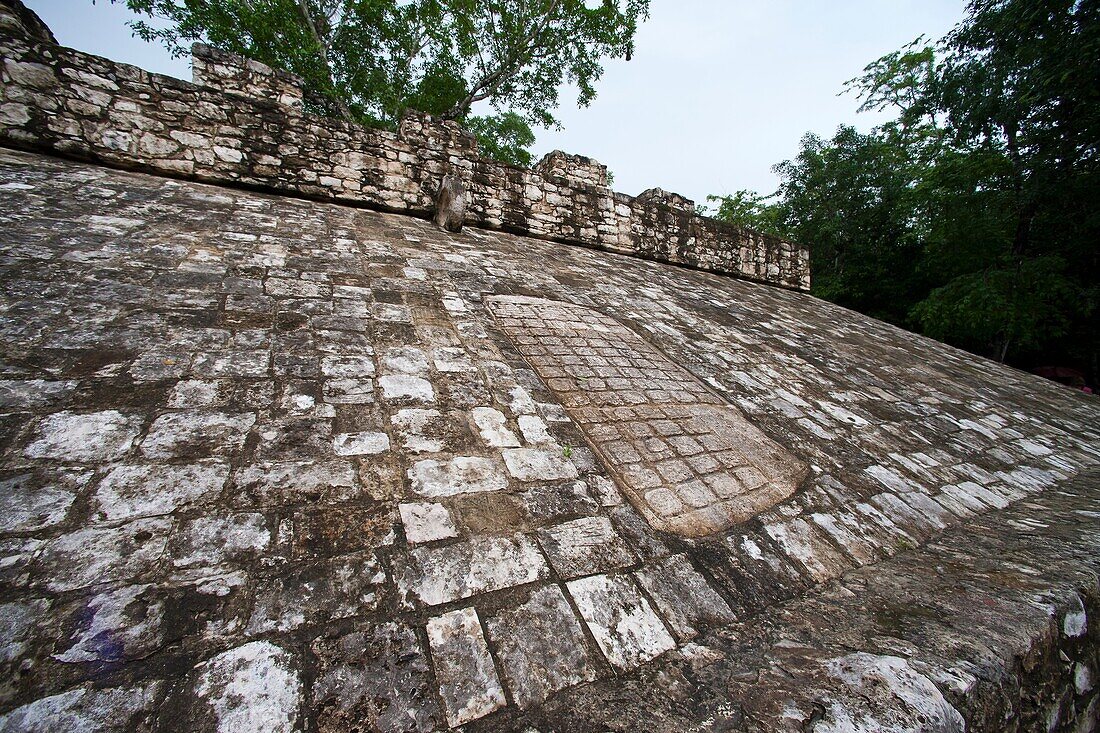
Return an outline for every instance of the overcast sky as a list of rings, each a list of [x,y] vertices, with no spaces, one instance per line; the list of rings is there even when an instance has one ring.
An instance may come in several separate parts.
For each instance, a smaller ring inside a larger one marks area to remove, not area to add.
[[[828,137],[842,123],[868,129],[882,120],[879,116],[857,113],[858,101],[851,95],[838,96],[846,80],[858,75],[866,64],[923,34],[938,39],[963,18],[965,0],[652,0],[651,17],[639,30],[633,60],[609,62],[592,106],[576,110],[575,95],[566,90],[559,114],[564,130],[540,132],[535,148],[539,155],[554,149],[590,156],[607,165],[615,175],[615,189],[632,195],[656,185],[703,202],[707,193],[725,194],[745,187],[769,194],[778,184],[771,166],[798,153],[798,141],[808,130]],[[62,44],[189,80],[189,59],[171,59],[162,48],[133,38],[125,24],[130,15],[123,6],[100,0],[25,0],[48,24]]]

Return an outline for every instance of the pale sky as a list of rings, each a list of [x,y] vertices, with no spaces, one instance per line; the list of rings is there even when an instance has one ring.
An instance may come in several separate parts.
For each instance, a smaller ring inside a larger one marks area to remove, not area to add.
[[[566,90],[558,114],[563,131],[540,131],[534,150],[539,155],[555,149],[591,157],[607,165],[615,176],[614,189],[633,195],[656,185],[703,203],[708,193],[723,194],[746,188],[769,194],[778,184],[771,166],[797,154],[799,140],[808,130],[829,137],[841,123],[868,129],[884,118],[856,112],[859,102],[851,95],[838,96],[845,81],[858,75],[866,64],[923,34],[938,39],[964,17],[965,0],[652,0],[650,19],[639,28],[633,60],[608,62],[594,101],[588,108],[575,109],[575,95]],[[172,59],[162,47],[133,39],[124,22],[132,15],[122,6],[98,0],[24,0],[46,21],[62,44],[179,78],[190,79],[189,59]]]

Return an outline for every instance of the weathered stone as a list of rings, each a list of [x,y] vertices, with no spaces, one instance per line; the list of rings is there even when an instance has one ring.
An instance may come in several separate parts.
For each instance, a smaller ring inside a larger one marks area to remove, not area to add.
[[[287,573],[268,580],[261,585],[246,630],[248,634],[256,635],[274,632],[289,632],[305,624],[312,624],[360,615],[376,609],[387,576],[372,555],[349,555],[299,566]]]
[[[692,639],[705,627],[720,627],[737,619],[725,601],[691,565],[684,555],[675,555],[643,568],[635,573],[638,582],[653,600],[658,610],[676,635],[682,641]]]
[[[419,547],[408,550],[408,561],[395,561],[395,578],[399,591],[407,603],[415,600],[430,606],[442,604],[479,594],[542,580],[549,576],[549,571],[534,542],[522,535],[511,537],[478,537],[464,542],[438,547]]]
[[[374,455],[388,450],[390,446],[389,436],[384,433],[372,432],[362,432],[358,433],[342,433],[335,436],[333,446],[336,455],[344,456]]]
[[[223,462],[215,461],[185,465],[125,465],[112,469],[96,488],[95,510],[98,517],[108,522],[169,514],[180,508],[208,503],[217,499],[228,477],[230,467]]]
[[[604,655],[613,666],[625,672],[675,647],[676,643],[650,605],[627,575],[613,576],[596,575],[568,582],[567,587],[588,627]]]
[[[395,428],[402,437],[402,446],[411,453],[436,453],[442,451],[446,444],[444,438],[446,431],[443,415],[437,410],[409,408],[398,411],[391,420]]]
[[[430,382],[423,378],[400,374],[381,376],[378,381],[385,399],[392,402],[415,402],[428,403],[436,401],[434,390]]]
[[[421,543],[454,537],[458,534],[449,511],[443,505],[434,503],[402,503],[399,508],[406,538],[411,543]]]
[[[408,476],[412,483],[412,491],[422,496],[435,498],[470,493],[476,493],[503,490],[508,484],[500,465],[488,458],[459,456],[446,461],[427,459],[416,462],[408,472]]]
[[[79,622],[71,637],[71,642],[59,646],[65,651],[52,655],[59,661],[68,663],[87,662],[113,662],[145,656],[157,648],[160,638],[160,630],[164,615],[164,603],[153,597],[152,585],[123,587],[100,594],[91,599],[78,617]]]
[[[171,522],[165,519],[143,519],[112,528],[85,528],[49,541],[44,545],[37,559],[38,566],[50,569],[44,580],[49,589],[59,592],[74,590],[95,584],[135,579],[147,574],[157,568],[166,546]]]
[[[195,704],[191,724],[197,728],[207,716],[213,716],[217,733],[290,733],[297,730],[302,693],[302,684],[296,669],[295,661],[289,652],[267,641],[256,641],[235,648],[215,656],[198,667],[194,686]]]
[[[514,432],[507,428],[505,416],[498,410],[486,407],[476,407],[471,412],[471,417],[478,429],[483,440],[491,447],[519,447],[519,441]]]
[[[945,698],[932,681],[912,668],[905,659],[894,656],[884,656],[858,652],[827,661],[828,672],[857,693],[858,704],[849,706],[834,702],[827,708],[821,721],[815,726],[815,730],[867,729],[880,728],[887,719],[897,729],[917,727],[924,729],[963,732],[967,725],[959,713]],[[908,714],[906,720],[898,720],[898,699],[905,702]]]
[[[616,251],[627,251],[662,262],[683,262],[700,268],[809,289],[809,250],[696,215],[690,201],[654,188],[635,198],[608,189],[606,167],[590,159],[556,151],[545,156],[533,171],[522,174],[478,155],[475,138],[454,125],[410,110],[402,119],[398,134],[348,127],[341,122],[302,114],[302,82],[259,64],[197,44],[193,52],[195,87],[149,74],[137,81],[128,68],[69,49],[61,50],[66,74],[61,80],[54,75],[51,45],[36,46],[37,53],[19,53],[4,62],[14,97],[41,98],[43,89],[68,103],[56,106],[49,132],[38,129],[26,105],[10,101],[0,106],[5,138],[19,144],[32,143],[128,165],[151,165],[171,173],[234,184],[249,163],[249,182],[289,193],[362,204],[384,202],[388,208],[413,212],[432,211],[438,227],[459,234],[464,222],[500,229],[506,221],[533,234]],[[136,135],[125,129],[104,129],[99,117],[107,108],[140,110],[139,125],[147,130]],[[285,142],[275,154],[266,136],[242,134],[261,119],[282,129]],[[300,282],[286,290],[268,289],[272,294],[322,298],[324,290]],[[291,177],[280,173],[284,155],[293,155],[297,173]],[[59,138],[52,130],[59,128],[69,131]],[[167,137],[152,129],[169,129]]]
[[[0,481],[0,532],[31,531],[43,529],[63,522],[79,491],[92,476],[89,472],[44,471],[17,475]]]
[[[590,660],[585,638],[579,622],[558,586],[548,586],[533,592],[528,600],[515,608],[504,610],[485,620],[490,637],[497,648],[508,686],[517,705],[525,707],[542,702],[548,695],[564,688],[595,679],[595,668]]]
[[[461,725],[477,719],[505,705],[506,701],[475,610],[467,607],[430,619],[427,624],[427,634],[447,720],[451,727]]]
[[[8,3],[0,2],[3,59],[43,64],[60,74],[49,95],[4,80],[0,143],[63,152],[71,159],[0,150],[0,213],[5,239],[0,440],[10,487],[0,545],[1,648],[0,716],[47,708],[68,693],[140,688],[163,676],[172,683],[130,717],[124,700],[102,697],[119,715],[43,712],[41,728],[213,730],[219,721],[202,700],[193,685],[210,657],[255,641],[292,649],[284,671],[315,688],[297,695],[295,727],[313,730],[444,728],[424,622],[463,605],[484,617],[489,656],[513,704],[464,725],[476,729],[772,730],[830,725],[909,729],[937,719],[928,686],[877,662],[845,679],[829,674],[828,661],[858,653],[900,659],[935,686],[974,730],[1080,728],[1095,715],[1095,645],[1098,424],[1096,401],[793,292],[561,243],[568,240],[808,288],[800,251],[730,231],[669,201],[644,204],[601,188],[599,164],[561,157],[540,174],[480,161],[457,127],[412,115],[401,136],[319,120],[283,104],[283,79],[230,63],[221,86],[194,87],[23,38]],[[757,491],[764,472],[740,460],[756,442],[724,418],[732,411],[813,470],[791,496],[778,502],[733,533],[689,539],[669,535],[636,511],[630,490],[664,513],[705,513],[723,495]],[[446,234],[422,219],[318,202],[320,198],[424,214],[447,165],[468,181],[468,227]],[[492,298],[519,293],[562,304],[562,329],[544,314],[504,326]],[[376,376],[424,380],[432,389],[430,405],[375,384]],[[330,660],[321,641],[360,634],[359,652]],[[60,414],[77,437],[50,441],[41,428]],[[135,166],[208,180],[215,186],[116,170]],[[389,449],[337,457],[336,445],[378,448],[388,433]],[[608,536],[601,516],[612,520],[607,547],[557,540]],[[267,96],[232,95],[251,74]],[[439,499],[423,520],[399,505]],[[661,623],[682,646],[659,655]],[[212,145],[241,153],[239,163],[219,159]],[[117,169],[72,162],[93,153]],[[640,565],[606,561],[623,547]],[[539,240],[480,228],[538,233]]]
[[[632,565],[635,561],[622,539],[615,531],[607,517],[598,516],[579,519],[540,529],[537,537],[556,573],[564,579],[604,572]]]
[[[162,683],[156,682],[140,687],[95,689],[91,686],[82,687],[28,703],[0,717],[0,730],[4,733],[54,733],[58,731],[94,731],[126,733],[152,731],[157,701],[161,693]]]
[[[240,450],[255,419],[252,413],[233,414],[219,413],[166,413],[155,420],[141,446],[142,452],[149,458],[195,457],[211,455],[231,455]]]
[[[174,554],[173,566],[180,567],[204,566],[209,567],[232,561],[252,559],[267,548],[271,542],[271,533],[264,516],[258,513],[242,513],[225,516],[207,516],[186,521],[181,525],[177,537],[173,540]]]
[[[579,475],[576,467],[566,459],[559,455],[540,450],[527,448],[516,448],[503,451],[503,457],[509,473],[519,481],[545,481],[566,480],[575,478]]]
[[[69,412],[56,413],[41,420],[35,430],[36,439],[24,448],[24,455],[31,458],[79,462],[97,462],[119,459],[128,452],[134,440],[139,434],[140,418],[113,410],[107,410],[102,412],[81,414]]]
[[[319,710],[318,728],[323,731],[352,730],[362,726],[385,733],[428,733],[436,728],[438,715],[429,662],[412,628],[393,622],[373,626],[335,638],[323,637],[314,642],[313,649],[321,663],[313,688],[313,698]]]
[[[279,461],[246,465],[236,470],[232,476],[236,487],[261,503],[288,504],[306,500],[319,500],[336,501],[357,498],[359,494],[352,466],[347,463],[322,461]]]
[[[634,507],[656,528],[694,538],[720,531],[767,508],[790,495],[806,475],[807,467],[748,422],[736,408],[723,404],[707,387],[621,324],[597,312],[571,304],[524,297],[492,297],[488,302],[499,323],[583,428],[607,464],[615,470]],[[520,465],[536,454],[527,448],[503,454],[512,474],[523,480],[541,470]],[[548,356],[533,336],[542,334],[565,343],[585,344],[583,348]]]
[[[465,186],[460,177],[449,173],[443,177],[435,202],[435,212],[433,220],[436,225],[450,232],[460,232],[466,215],[466,197]]]

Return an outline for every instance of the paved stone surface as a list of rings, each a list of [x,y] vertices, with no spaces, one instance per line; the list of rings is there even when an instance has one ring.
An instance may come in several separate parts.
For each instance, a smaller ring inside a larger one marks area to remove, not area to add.
[[[759,730],[843,727],[918,729],[922,720],[954,721],[922,677],[976,730],[1002,730],[1009,711],[1018,728],[1071,731],[1096,710],[1096,541],[1100,408],[1093,399],[894,329],[791,291],[468,227],[449,235],[415,219],[121,172],[0,150],[0,457],[0,729],[209,730],[241,713],[235,702],[251,682],[265,681],[261,720],[270,729],[432,731],[469,715],[466,730]],[[626,478],[629,466],[656,466],[641,430],[676,454],[655,488],[699,502],[693,477],[739,476],[705,460],[773,443],[809,469],[794,493],[768,502],[743,521],[691,537],[662,529]],[[492,300],[536,295],[566,311],[559,323],[615,345],[603,355],[546,326],[560,353],[535,357]],[[572,403],[574,393],[601,400],[641,394],[641,413],[607,421],[619,437],[609,438]],[[425,380],[433,401],[387,395],[378,381],[387,376]],[[590,353],[635,375],[572,377]],[[728,448],[701,438],[746,426],[757,432]],[[695,401],[657,400],[680,389]],[[554,358],[565,376],[541,373]]]
[[[400,513],[406,538],[411,543],[420,543],[449,538],[457,536],[457,531],[450,513],[446,507],[440,504],[421,502],[416,503],[404,503],[400,505]]]
[[[314,642],[313,648],[320,665],[312,693],[318,709],[317,723],[320,730],[353,730],[363,727],[388,733],[428,733],[436,728],[440,721],[428,658],[412,628],[396,623],[386,623],[333,638],[323,637]]]
[[[539,529],[539,541],[558,575],[567,579],[616,569],[632,565],[635,561],[626,544],[613,528],[609,519],[605,517],[587,517]]]
[[[213,714],[218,733],[290,733],[298,728],[297,721],[301,702],[302,686],[290,655],[278,646],[259,640],[228,651],[214,657],[198,669],[194,689],[197,706],[205,706],[206,710],[196,710],[193,722],[202,725],[206,715]]]
[[[791,494],[805,475],[805,467],[697,380],[627,328],[599,312],[571,304],[531,298],[493,297],[488,302],[500,325],[562,403],[618,478],[633,504],[655,528],[693,537],[721,531],[766,509]]]

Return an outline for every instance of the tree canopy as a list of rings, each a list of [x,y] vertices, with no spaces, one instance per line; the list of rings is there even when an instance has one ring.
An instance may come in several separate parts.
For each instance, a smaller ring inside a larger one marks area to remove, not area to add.
[[[1053,365],[1077,367],[1098,383],[1100,266],[1100,0],[970,0],[964,20],[938,43],[922,38],[869,64],[847,87],[860,97],[864,109],[893,110],[897,118],[865,134],[844,126],[829,140],[807,134],[798,157],[775,166],[781,180],[779,191],[766,199],[739,191],[740,198],[762,204],[752,215],[767,229],[810,246],[815,294],[991,357],[1026,367]],[[718,208],[717,215],[725,219],[738,210]]]
[[[314,111],[377,126],[394,127],[406,109],[415,109],[462,122],[479,136],[488,154],[516,164],[530,164],[527,147],[535,140],[530,125],[555,126],[560,87],[567,82],[578,88],[578,105],[591,103],[605,58],[630,58],[637,25],[648,13],[649,0],[601,0],[597,4],[580,0],[124,0],[128,8],[146,17],[130,24],[139,38],[163,43],[174,55],[187,54],[191,42],[200,41],[296,74],[305,80],[308,106]],[[477,103],[489,105],[496,114],[475,115]]]

